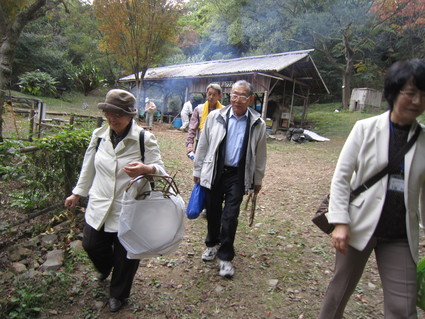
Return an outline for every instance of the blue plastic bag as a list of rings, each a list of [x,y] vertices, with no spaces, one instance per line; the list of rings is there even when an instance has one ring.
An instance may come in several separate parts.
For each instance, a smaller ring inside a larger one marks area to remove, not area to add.
[[[191,194],[188,205],[187,204],[186,214],[189,219],[194,219],[198,218],[201,212],[205,207],[205,189],[197,182],[194,186],[194,187]]]

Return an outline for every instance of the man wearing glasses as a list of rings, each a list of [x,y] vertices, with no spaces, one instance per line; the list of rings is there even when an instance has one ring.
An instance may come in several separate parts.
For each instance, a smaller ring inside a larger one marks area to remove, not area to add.
[[[233,84],[230,96],[231,104],[225,108],[212,111],[207,118],[198,143],[194,166],[194,182],[200,181],[201,185],[206,188],[207,234],[205,241],[207,248],[202,256],[203,262],[212,261],[218,256],[220,269],[220,277],[231,278],[234,274],[234,268],[232,262],[235,255],[234,243],[241,202],[245,193],[252,191],[256,194],[260,191],[265,170],[266,162],[266,129],[265,122],[258,113],[248,106],[254,101],[252,85],[243,79]]]

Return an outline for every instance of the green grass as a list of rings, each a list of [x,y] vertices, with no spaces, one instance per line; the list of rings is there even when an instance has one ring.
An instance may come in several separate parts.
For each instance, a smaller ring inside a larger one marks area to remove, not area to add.
[[[64,93],[61,98],[43,97],[38,97],[16,91],[10,91],[10,94],[14,96],[30,98],[37,98],[43,101],[46,105],[48,111],[57,111],[71,113],[76,113],[84,115],[91,115],[95,116],[100,114],[97,105],[99,102],[103,102],[106,94],[109,88],[102,88],[102,89],[91,92],[88,96],[84,96],[84,94],[78,92],[74,92]],[[6,93],[9,94],[9,91]]]
[[[310,106],[307,121],[312,127],[313,131],[323,136],[330,138],[338,138],[336,137],[344,138],[348,135],[356,121],[373,116],[377,115],[377,113],[363,112],[354,112],[346,110],[340,110],[340,112],[334,112],[340,104],[338,103],[331,103],[327,104],[316,104]],[[425,123],[425,114],[423,114],[417,119],[421,123]],[[381,110],[383,112],[387,109],[384,105]]]
[[[331,103],[329,104],[318,104],[310,106],[308,117],[308,121],[311,125],[313,131],[321,135],[329,138],[344,137],[348,136],[348,135],[356,121],[376,115],[376,113],[357,112],[353,112],[346,110],[335,111],[340,104],[338,103]]]

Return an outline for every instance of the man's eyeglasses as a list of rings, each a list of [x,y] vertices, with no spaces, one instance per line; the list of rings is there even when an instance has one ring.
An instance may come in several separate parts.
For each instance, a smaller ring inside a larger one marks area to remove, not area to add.
[[[399,93],[404,95],[411,100],[413,100],[417,95],[423,100],[425,100],[425,92],[420,90],[412,91],[402,91],[404,90],[400,91],[401,92]]]
[[[235,101],[239,99],[242,103],[246,103],[249,100],[250,96],[247,97],[242,95],[234,94],[230,94],[230,99],[231,101]]]

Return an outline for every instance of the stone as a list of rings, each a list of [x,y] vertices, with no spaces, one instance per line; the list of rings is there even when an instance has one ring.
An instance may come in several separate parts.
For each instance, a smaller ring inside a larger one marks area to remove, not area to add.
[[[84,249],[82,245],[82,241],[80,240],[76,240],[72,241],[69,245],[72,250],[76,252],[84,251]]]
[[[12,268],[12,270],[16,273],[22,273],[26,271],[27,269],[25,265],[21,263],[17,262],[15,262],[11,264]]]
[[[272,279],[268,281],[269,286],[272,288],[276,288],[279,282],[280,281],[276,279]]]
[[[376,285],[370,282],[368,282],[368,288],[371,290],[375,290],[376,289]]]
[[[64,251],[62,250],[54,250],[47,253],[46,260],[41,266],[42,271],[43,270],[54,271],[59,269],[63,264],[64,260]]]
[[[43,245],[49,245],[53,244],[58,241],[58,236],[55,234],[48,234],[50,235],[46,235],[42,237],[42,241]]]
[[[27,248],[20,246],[16,248],[14,248],[9,250],[9,257],[12,262],[16,262],[19,261],[28,256],[31,254],[31,250]]]
[[[219,294],[225,289],[221,286],[217,286],[215,289],[215,291],[218,295]]]

